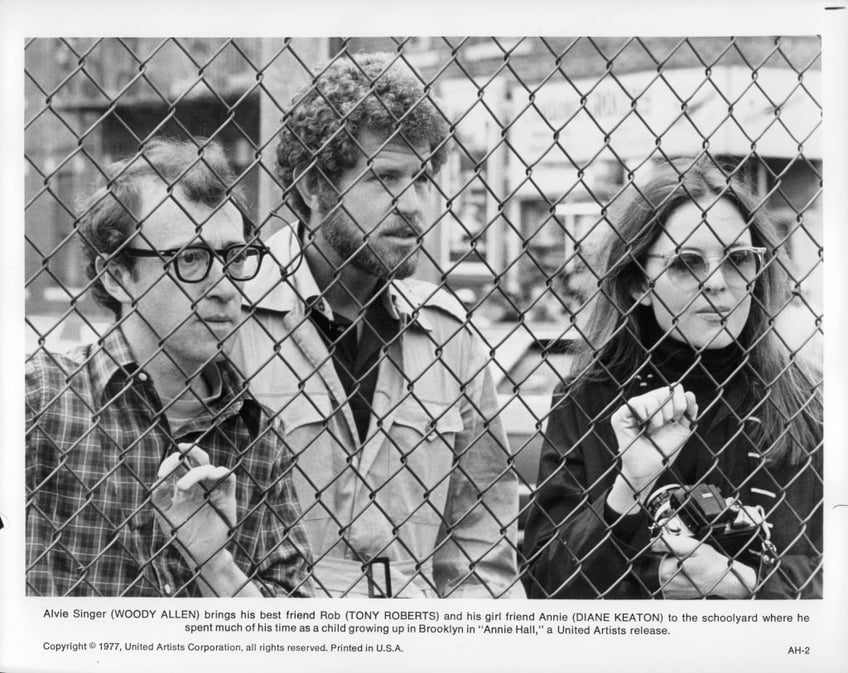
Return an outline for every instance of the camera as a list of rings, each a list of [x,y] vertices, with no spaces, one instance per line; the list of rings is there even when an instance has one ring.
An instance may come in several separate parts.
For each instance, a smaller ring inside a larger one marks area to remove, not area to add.
[[[653,492],[645,505],[653,522],[651,529],[654,536],[661,534],[691,537],[706,542],[727,556],[756,567],[763,563],[770,566],[776,558],[776,551],[770,539],[770,531],[762,506],[748,506],[741,504],[737,498],[723,497],[718,487],[708,484],[685,486],[671,484]]]

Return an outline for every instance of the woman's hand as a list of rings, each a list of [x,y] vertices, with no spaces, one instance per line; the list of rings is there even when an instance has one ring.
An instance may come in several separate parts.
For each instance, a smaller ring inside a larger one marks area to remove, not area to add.
[[[756,586],[757,574],[755,570],[746,564],[730,559],[705,542],[690,537],[665,535],[654,541],[652,550],[666,555],[660,563],[658,575],[664,598],[681,599],[701,598],[705,596],[716,596],[729,599],[750,597]]]
[[[680,384],[656,389],[629,400],[612,415],[611,424],[617,440],[621,464],[621,474],[635,492],[642,491],[651,485],[659,475],[676,457],[679,450],[690,436],[692,423],[698,412],[697,402],[693,393],[685,391]]]
[[[607,504],[615,511],[622,514],[632,513],[648,496],[653,485],[664,469],[670,465],[691,434],[693,420],[697,417],[698,407],[694,394],[684,390],[680,384],[656,389],[630,399],[611,416],[611,424],[617,440],[621,466],[620,472],[607,498]]]

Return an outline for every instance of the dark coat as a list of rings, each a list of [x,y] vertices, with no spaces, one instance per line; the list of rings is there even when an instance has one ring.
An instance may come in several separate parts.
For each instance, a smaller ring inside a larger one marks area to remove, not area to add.
[[[663,384],[656,370],[622,389],[612,381],[587,384],[573,394],[570,381],[555,391],[540,462],[538,489],[525,531],[525,554],[529,566],[524,578],[529,598],[630,598],[659,597],[658,556],[648,551],[651,535],[646,511],[623,517],[604,505],[617,474],[617,445],[609,417],[627,399]],[[698,400],[701,416],[695,431],[672,466],[661,476],[654,488],[670,483],[693,484],[700,480],[719,486],[724,496],[738,495],[743,504],[763,506],[780,559],[775,566],[761,568],[756,598],[814,598],[822,596],[822,505],[821,442],[809,449],[809,459],[796,466],[767,464],[751,436],[751,423],[740,423],[741,409],[749,408],[746,385],[730,382],[719,397]]]

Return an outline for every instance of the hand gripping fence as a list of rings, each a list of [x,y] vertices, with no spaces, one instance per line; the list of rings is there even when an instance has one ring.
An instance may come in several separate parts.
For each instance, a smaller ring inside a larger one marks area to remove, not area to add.
[[[262,595],[535,598],[814,597],[822,595],[822,71],[818,38],[786,37],[175,39],[32,39],[25,45],[27,592],[31,595],[229,595],[255,587]],[[217,471],[179,517],[172,506],[179,490],[161,466],[170,453],[184,453],[179,475],[199,466],[188,445],[201,448]],[[209,232],[225,220],[262,252],[255,279],[240,281],[253,267]],[[108,202],[129,225],[107,248],[87,224]],[[118,191],[136,165],[163,187],[151,204]],[[170,173],[154,157],[162,138],[189,148],[190,161]],[[222,184],[221,194],[201,209],[185,184],[199,172]],[[171,219],[188,222],[188,238],[163,240],[152,226],[168,207]],[[225,591],[211,579],[223,554],[244,574]],[[210,324],[225,292],[242,313],[231,322]],[[361,296],[359,282],[393,270],[394,282]],[[99,291],[126,298],[118,318],[92,296]],[[202,554],[191,537],[197,528],[220,531]],[[182,380],[182,389],[163,393],[162,368]],[[183,280],[208,260],[211,274],[195,283]],[[185,334],[193,334],[198,348],[187,362]],[[361,88],[329,84],[340,73]],[[213,392],[195,387],[199,370]],[[350,245],[334,249],[330,230]],[[99,248],[97,264],[82,252]]]

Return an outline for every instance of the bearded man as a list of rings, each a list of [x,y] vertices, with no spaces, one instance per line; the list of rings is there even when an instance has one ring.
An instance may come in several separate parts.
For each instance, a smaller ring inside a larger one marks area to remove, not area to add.
[[[412,278],[427,230],[434,176],[446,159],[449,128],[413,73],[384,54],[337,60],[295,96],[285,119],[277,152],[277,175],[300,222],[277,233],[267,243],[273,259],[245,289],[253,316],[241,329],[235,355],[256,397],[281,417],[296,464],[293,475],[314,560],[312,575],[317,595],[391,597],[497,597],[523,595],[516,569],[517,484],[485,352],[468,326],[465,309],[444,289]]]

